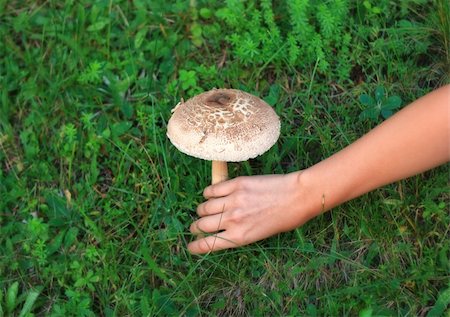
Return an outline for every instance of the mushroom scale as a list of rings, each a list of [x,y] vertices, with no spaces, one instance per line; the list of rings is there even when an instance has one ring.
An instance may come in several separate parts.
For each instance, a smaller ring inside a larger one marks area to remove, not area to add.
[[[167,135],[173,144],[182,152],[195,157],[207,160],[235,162],[244,161],[262,154],[270,148],[278,139],[280,132],[280,120],[274,110],[260,98],[239,90],[231,89],[214,89],[198,95],[184,102],[178,104],[173,110],[173,115],[169,121]]]

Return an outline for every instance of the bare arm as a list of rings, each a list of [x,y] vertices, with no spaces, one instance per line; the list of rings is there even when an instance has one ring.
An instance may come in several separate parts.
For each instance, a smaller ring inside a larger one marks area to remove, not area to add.
[[[208,200],[197,208],[200,219],[191,225],[191,230],[194,234],[219,232],[218,234],[199,239],[189,244],[189,250],[193,253],[201,253],[240,246],[257,241],[277,233],[294,229],[320,213],[386,184],[411,176],[450,161],[450,84],[419,99],[384,122],[352,144],[325,160],[305,170],[285,175],[276,175],[241,177],[205,188],[204,195]]]
[[[379,187],[424,171],[447,162],[450,158],[450,84],[421,98],[411,104],[338,153],[304,171],[303,180],[315,195],[325,196],[326,208],[328,209]]]

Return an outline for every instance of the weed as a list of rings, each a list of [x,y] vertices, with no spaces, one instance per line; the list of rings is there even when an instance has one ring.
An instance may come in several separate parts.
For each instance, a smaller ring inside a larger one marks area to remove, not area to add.
[[[387,97],[385,91],[384,87],[378,86],[375,90],[374,97],[370,96],[366,94],[362,94],[359,99],[362,105],[366,107],[359,116],[360,120],[368,119],[377,121],[380,115],[385,119],[389,118],[393,113],[395,111],[399,109],[402,103],[401,97],[395,95]]]

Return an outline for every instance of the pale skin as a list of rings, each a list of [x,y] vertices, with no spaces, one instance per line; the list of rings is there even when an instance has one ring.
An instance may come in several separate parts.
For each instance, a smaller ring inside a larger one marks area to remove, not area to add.
[[[304,170],[282,175],[271,175],[240,177],[207,187],[204,191],[204,197],[208,200],[198,206],[197,211],[200,218],[191,224],[190,231],[200,237],[188,245],[189,251],[194,254],[201,254],[246,245],[282,232],[289,231],[298,227],[320,214],[334,207],[384,185],[415,175],[450,161],[450,85],[447,85],[415,101],[350,145],[328,158]]]

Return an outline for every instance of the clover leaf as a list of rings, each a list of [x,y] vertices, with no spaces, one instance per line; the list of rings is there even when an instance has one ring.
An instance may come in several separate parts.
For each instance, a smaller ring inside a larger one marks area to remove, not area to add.
[[[367,94],[362,94],[359,99],[360,103],[364,106],[364,109],[359,116],[359,120],[366,120],[366,119],[375,121],[378,120],[380,115],[385,119],[389,118],[402,104],[402,100],[398,95],[393,95],[388,97],[385,90],[383,86],[377,86],[374,92],[374,97]]]

